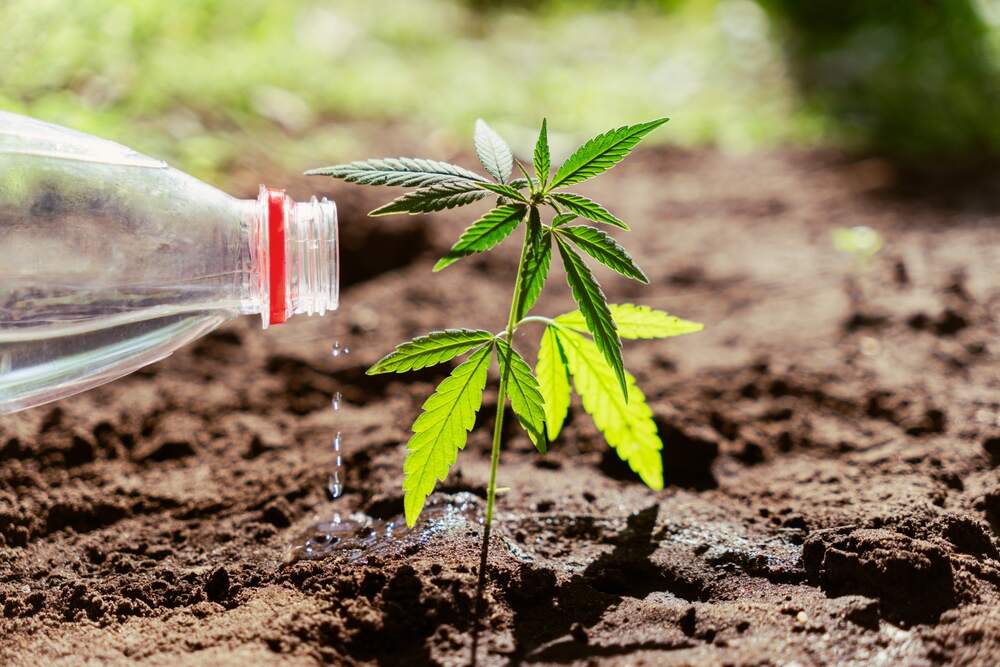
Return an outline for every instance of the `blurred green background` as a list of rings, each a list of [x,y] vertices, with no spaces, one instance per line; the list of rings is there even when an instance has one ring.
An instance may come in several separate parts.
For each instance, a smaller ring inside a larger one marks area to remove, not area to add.
[[[543,114],[549,118],[556,152],[570,148],[581,137],[621,124],[667,115],[674,119],[657,141],[742,151],[783,146],[831,144],[907,160],[980,160],[1000,153],[1000,131],[996,123],[1000,10],[997,0],[575,0],[488,2],[484,0],[175,0],[4,0],[0,5],[0,107],[113,138],[223,185],[233,169],[266,163],[289,170],[381,152],[395,145],[421,145],[425,154],[446,154],[466,145],[474,117],[486,117],[524,153]]]

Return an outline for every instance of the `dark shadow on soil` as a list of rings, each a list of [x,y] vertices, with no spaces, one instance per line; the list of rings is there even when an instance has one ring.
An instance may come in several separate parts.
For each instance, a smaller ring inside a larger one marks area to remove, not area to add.
[[[718,488],[718,484],[711,467],[719,454],[719,445],[717,441],[688,427],[675,425],[656,417],[657,428],[663,444],[662,454],[665,485],[700,491]],[[603,452],[599,467],[603,474],[615,480],[642,484],[633,470],[609,447]]]
[[[669,591],[681,596],[692,593],[687,586],[677,581],[650,559],[663,535],[653,533],[660,506],[653,505],[630,516],[625,530],[609,539],[615,548],[595,560],[580,574],[559,585],[552,570],[524,567],[516,575],[498,574],[500,581],[514,614],[514,637],[516,647],[510,663],[515,665],[540,660],[555,662],[570,662],[590,657],[609,657],[643,649],[675,649],[687,647],[675,644],[654,642],[648,645],[592,646],[587,643],[585,631],[599,623],[606,611],[627,596],[642,598],[655,591]],[[553,644],[548,643],[567,636]]]

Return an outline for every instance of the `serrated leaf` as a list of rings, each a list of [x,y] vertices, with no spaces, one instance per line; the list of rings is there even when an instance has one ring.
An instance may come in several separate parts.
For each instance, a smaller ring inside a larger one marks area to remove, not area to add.
[[[507,185],[517,190],[520,190],[525,188],[529,188],[529,186],[537,186],[538,184],[537,179],[531,178],[529,184],[529,179],[523,178],[519,178],[510,181]]]
[[[536,449],[543,454],[547,452],[547,445],[545,429],[545,412],[544,401],[539,389],[539,385],[530,367],[519,353],[510,346],[506,340],[497,339],[497,354],[501,374],[507,374],[507,395],[510,399],[512,408],[519,422],[529,436]],[[507,358],[510,358],[510,370],[507,370]]]
[[[643,138],[655,129],[668,121],[667,117],[652,121],[619,128],[594,137],[578,148],[563,164],[557,171],[550,184],[549,189],[571,185],[588,179],[609,169],[626,157]]]
[[[536,177],[543,188],[545,187],[551,167],[550,150],[547,135],[547,121],[543,118],[539,135],[534,149],[533,160],[533,164]]]
[[[558,214],[552,219],[551,226],[554,227],[559,227],[578,218],[577,214]]]
[[[607,223],[627,231],[631,230],[629,226],[595,201],[583,196],[571,193],[552,193],[550,197],[576,215],[597,222]]]
[[[607,267],[626,277],[634,279],[645,284],[649,282],[642,270],[637,266],[627,251],[611,237],[602,231],[591,226],[564,226],[559,228],[557,233],[572,240],[576,246]]]
[[[565,354],[576,391],[580,396],[585,410],[592,416],[595,424],[618,455],[651,489],[663,489],[662,443],[651,411],[642,392],[636,385],[634,376],[625,374],[628,397],[627,402],[616,383],[616,376],[593,341],[573,332],[560,329],[555,332]]]
[[[530,311],[541,293],[547,278],[551,262],[551,232],[542,229],[538,215],[538,209],[533,207],[529,214],[527,237],[528,248],[522,270],[521,291],[515,319],[520,320]]]
[[[619,336],[628,339],[649,339],[673,337],[698,332],[704,329],[704,324],[682,319],[663,311],[653,309],[647,306],[630,304],[610,304],[609,309],[616,324]],[[558,316],[555,320],[564,327],[583,332],[589,332],[581,312],[577,310]]]
[[[460,238],[445,256],[435,264],[433,271],[437,272],[464,257],[473,254],[491,249],[508,237],[517,227],[524,216],[526,210],[524,206],[512,205],[504,205],[491,210],[465,230]]]
[[[310,170],[304,173],[308,175],[324,175],[363,185],[382,186],[423,187],[439,183],[458,180],[485,181],[484,177],[460,166],[438,161],[416,158],[392,158],[372,159]]]
[[[547,434],[549,440],[554,441],[558,436],[567,415],[570,403],[570,389],[567,362],[557,335],[557,328],[549,326],[544,330],[539,347],[536,369],[536,375],[543,401]]]
[[[441,183],[407,193],[395,199],[391,202],[373,211],[368,215],[377,216],[396,214],[419,214],[453,208],[469,204],[479,200],[487,196],[487,192],[477,187],[478,183],[471,181],[450,181]]]
[[[460,449],[464,448],[468,433],[474,426],[476,414],[480,408],[493,346],[489,343],[479,349],[440,383],[423,405],[423,412],[412,425],[413,435],[407,444],[407,454],[404,466],[404,510],[407,524],[412,528],[424,505],[426,498],[434,489],[437,482],[444,480]]]
[[[448,329],[441,331],[435,331],[401,344],[366,371],[368,375],[394,372],[398,373],[417,370],[445,362],[493,339],[493,334],[487,331],[466,329]]]
[[[500,135],[493,130],[483,119],[477,119],[475,126],[474,141],[475,149],[481,163],[488,173],[501,183],[505,183],[511,174],[513,166],[513,156],[510,148]]]
[[[556,239],[573,297],[583,315],[594,341],[618,379],[623,396],[627,396],[624,370],[621,351],[621,341],[618,335],[604,295],[599,285],[583,261],[563,239],[557,237]]]
[[[477,186],[484,189],[505,197],[526,203],[527,199],[523,194],[513,187],[509,185],[499,184],[487,182],[478,182]]]

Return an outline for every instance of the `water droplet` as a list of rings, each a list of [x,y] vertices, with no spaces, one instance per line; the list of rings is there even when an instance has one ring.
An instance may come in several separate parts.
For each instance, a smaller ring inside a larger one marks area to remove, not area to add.
[[[339,357],[342,352],[341,346],[339,340],[334,342],[331,349],[331,353],[333,357]]]
[[[332,401],[332,407],[334,411],[339,411],[341,406],[342,396],[341,392],[337,391],[334,395]]]
[[[338,431],[333,440],[333,449],[335,454],[334,467],[329,479],[327,486],[331,499],[335,499],[341,496],[343,492],[342,471],[342,456],[341,452],[342,444],[342,434]]]
[[[339,472],[334,472],[330,477],[328,484],[328,490],[332,499],[335,499],[341,496],[343,492],[343,485],[339,477]]]

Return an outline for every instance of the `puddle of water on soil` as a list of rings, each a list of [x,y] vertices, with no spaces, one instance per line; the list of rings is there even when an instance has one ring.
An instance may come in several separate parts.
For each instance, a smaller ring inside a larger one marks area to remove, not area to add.
[[[302,559],[319,559],[340,555],[354,561],[373,553],[380,553],[425,544],[442,533],[471,525],[478,529],[483,524],[482,500],[473,494],[463,492],[453,495],[435,494],[430,497],[415,528],[407,527],[403,515],[398,515],[388,520],[377,519],[361,513],[353,513],[343,518],[338,513],[329,519],[316,521],[292,543],[287,551],[285,560],[289,563]]]

